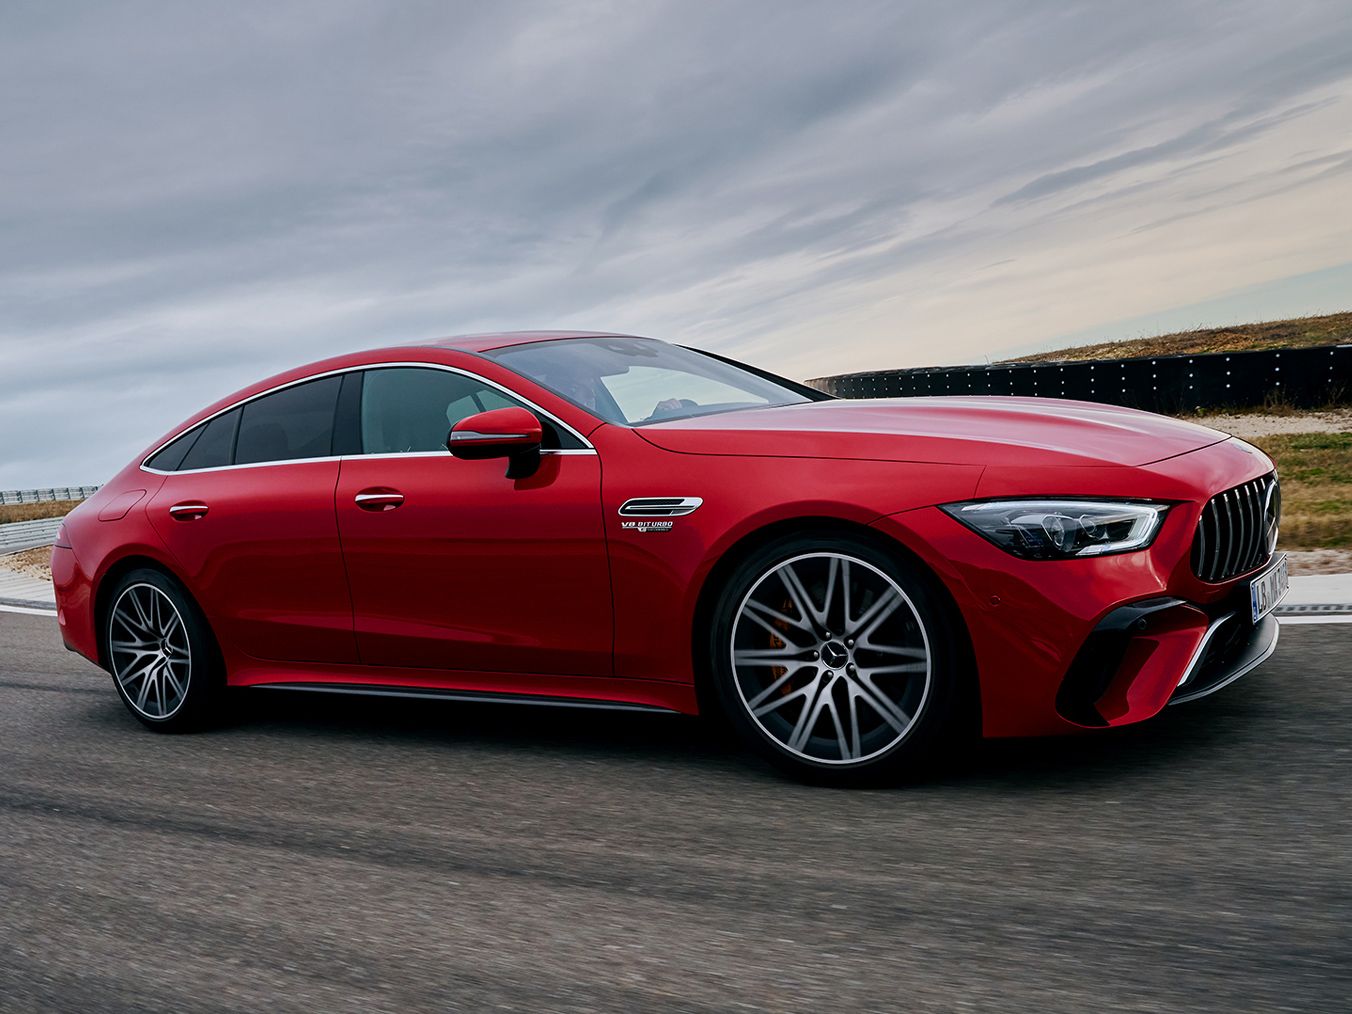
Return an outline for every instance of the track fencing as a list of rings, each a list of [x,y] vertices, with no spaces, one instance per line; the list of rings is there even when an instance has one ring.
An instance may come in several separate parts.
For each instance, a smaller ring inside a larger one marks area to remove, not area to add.
[[[53,544],[55,540],[63,518],[48,518],[0,525],[0,554],[16,552]]]
[[[1352,402],[1352,344],[1311,348],[1169,356],[1112,360],[1018,363],[881,371],[830,376],[809,381],[812,386],[842,398],[880,398],[937,395],[1008,395],[1063,398],[1108,403],[1171,415],[1206,410],[1276,406],[1315,408]]]
[[[0,505],[23,504],[70,500],[83,500],[93,495],[100,487],[96,486],[60,487],[40,489],[0,491]]]

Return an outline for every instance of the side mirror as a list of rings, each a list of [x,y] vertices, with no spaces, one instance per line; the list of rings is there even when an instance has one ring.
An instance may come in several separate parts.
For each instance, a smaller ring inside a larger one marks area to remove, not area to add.
[[[479,413],[462,419],[453,426],[447,437],[447,448],[455,457],[465,460],[480,460],[501,457],[509,458],[507,477],[514,479],[528,477],[538,469],[542,434],[542,425],[535,415],[522,407],[509,407]]]

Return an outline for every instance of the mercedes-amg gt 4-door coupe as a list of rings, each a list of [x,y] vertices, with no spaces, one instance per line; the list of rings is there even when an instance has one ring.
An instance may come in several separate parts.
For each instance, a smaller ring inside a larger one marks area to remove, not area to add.
[[[473,336],[341,356],[264,380],[205,409],[154,443],[64,521],[52,562],[64,643],[108,671],[127,709],[149,729],[178,732],[214,720],[227,687],[516,702],[723,715],[751,746],[796,775],[818,781],[877,780],[915,770],[968,730],[994,737],[1054,734],[1134,723],[1229,684],[1271,655],[1279,632],[1272,609],[1287,588],[1285,558],[1276,552],[1281,494],[1272,462],[1253,446],[1196,424],[1101,404],[994,396],[845,401],[710,353],[620,334],[540,332]]]

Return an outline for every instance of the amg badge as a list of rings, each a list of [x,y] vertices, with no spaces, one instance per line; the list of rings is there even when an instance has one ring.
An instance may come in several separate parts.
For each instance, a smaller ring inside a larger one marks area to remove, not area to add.
[[[672,530],[674,522],[670,520],[647,520],[643,521],[621,521],[621,529],[629,529],[641,532],[666,532]]]

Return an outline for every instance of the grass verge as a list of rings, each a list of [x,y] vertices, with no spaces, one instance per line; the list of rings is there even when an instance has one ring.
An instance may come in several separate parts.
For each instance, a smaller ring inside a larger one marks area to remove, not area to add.
[[[1352,311],[1335,314],[1232,326],[1223,328],[1199,329],[1145,338],[1122,340],[1038,353],[1016,358],[1008,362],[1073,361],[1226,352],[1305,348],[1352,342]]]
[[[76,500],[68,501],[51,501],[39,503],[0,505],[0,524],[65,516],[82,501]]]
[[[1281,478],[1283,508],[1281,528],[1281,546],[1287,550],[1352,549],[1352,432],[1279,434],[1250,439],[1274,460]]]

